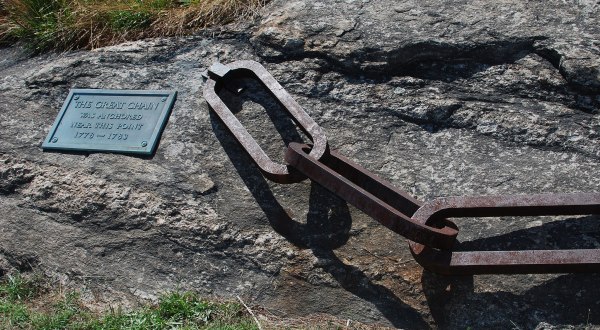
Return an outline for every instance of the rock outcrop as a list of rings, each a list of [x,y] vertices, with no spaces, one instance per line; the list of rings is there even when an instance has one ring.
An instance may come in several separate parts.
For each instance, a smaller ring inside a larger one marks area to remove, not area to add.
[[[192,37],[144,40],[99,49],[25,58],[14,48],[0,50],[6,57],[0,61],[0,265],[2,271],[39,269],[86,288],[90,299],[107,300],[114,296],[152,298],[167,290],[180,288],[223,297],[239,296],[282,317],[318,313],[403,328],[550,328],[554,326],[600,324],[600,300],[597,274],[503,275],[444,277],[424,271],[411,257],[405,240],[310,181],[285,186],[266,181],[202,100],[202,73],[211,63],[250,59],[261,62],[327,133],[330,146],[422,200],[455,195],[600,191],[600,5],[595,1],[464,1],[341,1],[272,1],[257,20]],[[104,153],[44,153],[40,147],[70,88],[176,89],[179,96],[154,158]],[[458,223],[463,248],[600,248],[599,216],[576,217],[467,219]],[[249,80],[242,95],[224,95],[245,126],[272,158],[281,162],[286,142],[306,139],[272,99]]]

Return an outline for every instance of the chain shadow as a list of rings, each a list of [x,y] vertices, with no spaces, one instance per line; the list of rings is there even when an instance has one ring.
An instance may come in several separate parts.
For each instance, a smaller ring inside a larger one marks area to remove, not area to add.
[[[319,239],[313,239],[312,235],[322,236],[327,235],[337,239],[329,241],[329,245],[333,248],[343,245],[348,239],[347,233],[350,229],[351,223],[342,223],[337,226],[343,230],[337,233],[319,232],[307,229],[307,226],[293,219],[289,212],[275,198],[267,182],[258,168],[251,158],[236,141],[213,111],[209,111],[213,131],[236,170],[265,214],[272,228],[298,247],[307,248],[311,242]],[[286,145],[292,142],[305,142],[302,135],[298,132],[294,123],[278,101],[266,92],[261,84],[249,78],[239,78],[231,81],[229,86],[235,89],[242,89],[243,93],[235,93],[224,87],[218,94],[233,114],[241,112],[245,102],[253,102],[259,104],[265,111],[269,119],[274,125],[276,130]],[[341,205],[337,202],[332,200],[329,195],[324,198],[335,205]],[[315,193],[311,186],[311,196]],[[347,232],[345,236],[339,233]]]
[[[448,276],[440,275],[424,270],[421,280],[425,296],[435,323],[442,329],[462,329],[471,327],[495,329],[520,328],[535,328],[541,322],[560,325],[571,324],[600,324],[600,297],[597,290],[597,284],[600,280],[600,274],[565,274],[545,281],[542,274],[542,284],[534,286],[520,293],[501,291],[491,292],[476,292],[473,276]],[[547,223],[538,227],[515,231],[507,234],[461,243],[456,250],[544,249],[598,248],[600,241],[600,216],[588,216]],[[536,281],[531,275],[480,275],[484,276],[502,276],[503,286],[517,288],[528,281]],[[486,286],[482,281],[478,286]]]
[[[403,302],[388,288],[374,283],[359,268],[343,263],[332,251],[348,242],[352,219],[346,202],[316,183],[311,184],[308,213],[305,224],[294,220],[273,194],[269,186],[257,166],[229,133],[224,125],[214,113],[210,111],[211,126],[217,138],[241,178],[266,216],[273,229],[298,247],[311,249],[314,255],[324,261],[322,269],[330,274],[345,290],[358,297],[375,305],[385,318],[396,327],[416,329],[430,328],[418,312]],[[251,100],[262,105],[287,145],[290,141],[302,142],[302,138],[291,119],[275,114],[275,110],[284,113],[283,109],[277,109],[273,100],[265,100],[264,96],[253,95]],[[244,101],[243,97],[238,97],[225,90],[224,100],[231,100],[226,103],[233,113],[240,111]]]

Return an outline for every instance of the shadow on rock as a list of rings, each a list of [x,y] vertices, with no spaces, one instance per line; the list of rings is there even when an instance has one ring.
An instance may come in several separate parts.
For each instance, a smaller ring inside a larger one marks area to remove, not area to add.
[[[345,244],[348,240],[352,222],[351,216],[346,202],[316,183],[312,183],[309,200],[309,208],[305,224],[295,221],[275,197],[259,169],[236,142],[216,115],[211,110],[210,114],[212,126],[217,138],[245,184],[265,214],[271,225],[276,231],[298,247],[310,248],[318,259],[320,267],[334,278],[342,288],[354,295],[374,305],[390,323],[397,327],[414,329],[429,328],[419,313],[403,302],[388,288],[374,283],[360,269],[342,262],[332,250]],[[273,100],[265,101],[264,95],[253,96],[253,100],[261,104],[266,110],[285,143],[293,142],[303,142],[303,138],[289,117],[279,115],[274,112],[285,113],[282,109],[273,110]],[[225,91],[228,105],[234,114],[240,110],[245,100]]]
[[[524,229],[515,230],[506,234],[463,242],[457,245],[456,250],[505,250],[509,249],[516,250],[551,249],[592,249],[600,247],[600,216],[595,215],[570,218],[549,222],[535,227]]]
[[[543,321],[554,325],[567,324],[600,324],[600,297],[596,286],[600,279],[600,274],[537,275],[533,274],[519,275],[478,275],[476,286],[474,276],[446,276],[424,271],[422,277],[423,289],[434,320],[440,328],[463,329],[471,327],[484,328],[534,328]],[[556,249],[597,248],[599,240],[598,226],[600,223],[598,215],[552,222],[533,228],[515,231],[507,234],[465,242],[456,247],[461,250],[539,249]],[[511,292],[501,291],[485,291],[488,284],[492,287],[512,288]],[[542,283],[537,285],[531,283]]]
[[[427,329],[431,327],[424,321],[422,316],[418,312],[398,298],[393,292],[384,286],[373,283],[369,277],[357,267],[343,263],[335,254],[332,250],[318,249],[312,249],[315,256],[319,258],[322,269],[329,273],[339,284],[343,288],[347,291],[360,298],[373,304],[381,313],[394,327],[410,329]]]
[[[351,226],[351,221],[346,203],[319,186],[312,184],[311,189],[311,200],[319,201],[309,209],[309,213],[319,212],[326,204],[328,208],[327,212],[343,215],[332,218],[345,220],[334,223],[315,223],[308,219],[306,224],[295,221],[288,211],[276,200],[267,182],[248,154],[244,151],[215,114],[211,110],[210,114],[213,130],[227,155],[251,193],[267,217],[272,227],[280,234],[299,247],[306,248],[312,245],[319,246],[326,246],[333,249],[343,245],[348,239]],[[304,142],[294,123],[285,112],[279,103],[258,86],[247,79],[243,79],[242,83],[236,86],[242,86],[247,91],[238,96],[225,89],[220,94],[223,100],[233,113],[238,113],[245,102],[250,101],[260,104],[265,110],[285,144],[292,142]]]

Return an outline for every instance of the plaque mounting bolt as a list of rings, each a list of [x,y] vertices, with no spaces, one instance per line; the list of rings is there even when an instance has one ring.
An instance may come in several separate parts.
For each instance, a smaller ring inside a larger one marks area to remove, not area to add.
[[[145,141],[144,140],[141,144],[142,147],[146,147],[147,146],[147,142]]]
[[[76,100],[80,99],[79,98],[79,95],[75,95],[74,98]]]
[[[56,138],[55,136],[51,141],[53,142],[51,143],[56,143],[58,140],[57,136]]]
[[[165,97],[164,97],[160,100],[163,102],[165,102],[167,98]]]

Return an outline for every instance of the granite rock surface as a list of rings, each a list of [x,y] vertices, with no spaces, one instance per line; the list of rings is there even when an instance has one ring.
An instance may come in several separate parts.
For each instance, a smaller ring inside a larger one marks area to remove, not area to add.
[[[249,59],[261,62],[327,133],[330,146],[424,202],[440,196],[600,191],[600,4],[596,1],[358,1],[272,1],[255,20],[190,37],[138,41],[94,50],[26,57],[18,48],[0,49],[0,208],[0,272],[38,270],[84,288],[88,300],[155,299],[160,293],[178,288],[221,297],[240,297],[281,317],[320,313],[397,328],[539,328],[600,326],[600,299],[597,274],[440,276],[423,270],[410,256],[405,240],[311,181],[283,186],[266,180],[202,99],[203,71],[213,63]],[[70,88],[143,89],[176,89],[180,94],[154,157],[103,153],[43,153],[41,146]],[[458,222],[462,249],[600,248],[600,223],[597,215],[556,217],[466,219]],[[287,142],[307,140],[273,100],[254,81],[244,80],[241,95],[225,92],[221,95],[270,157],[280,162]]]

